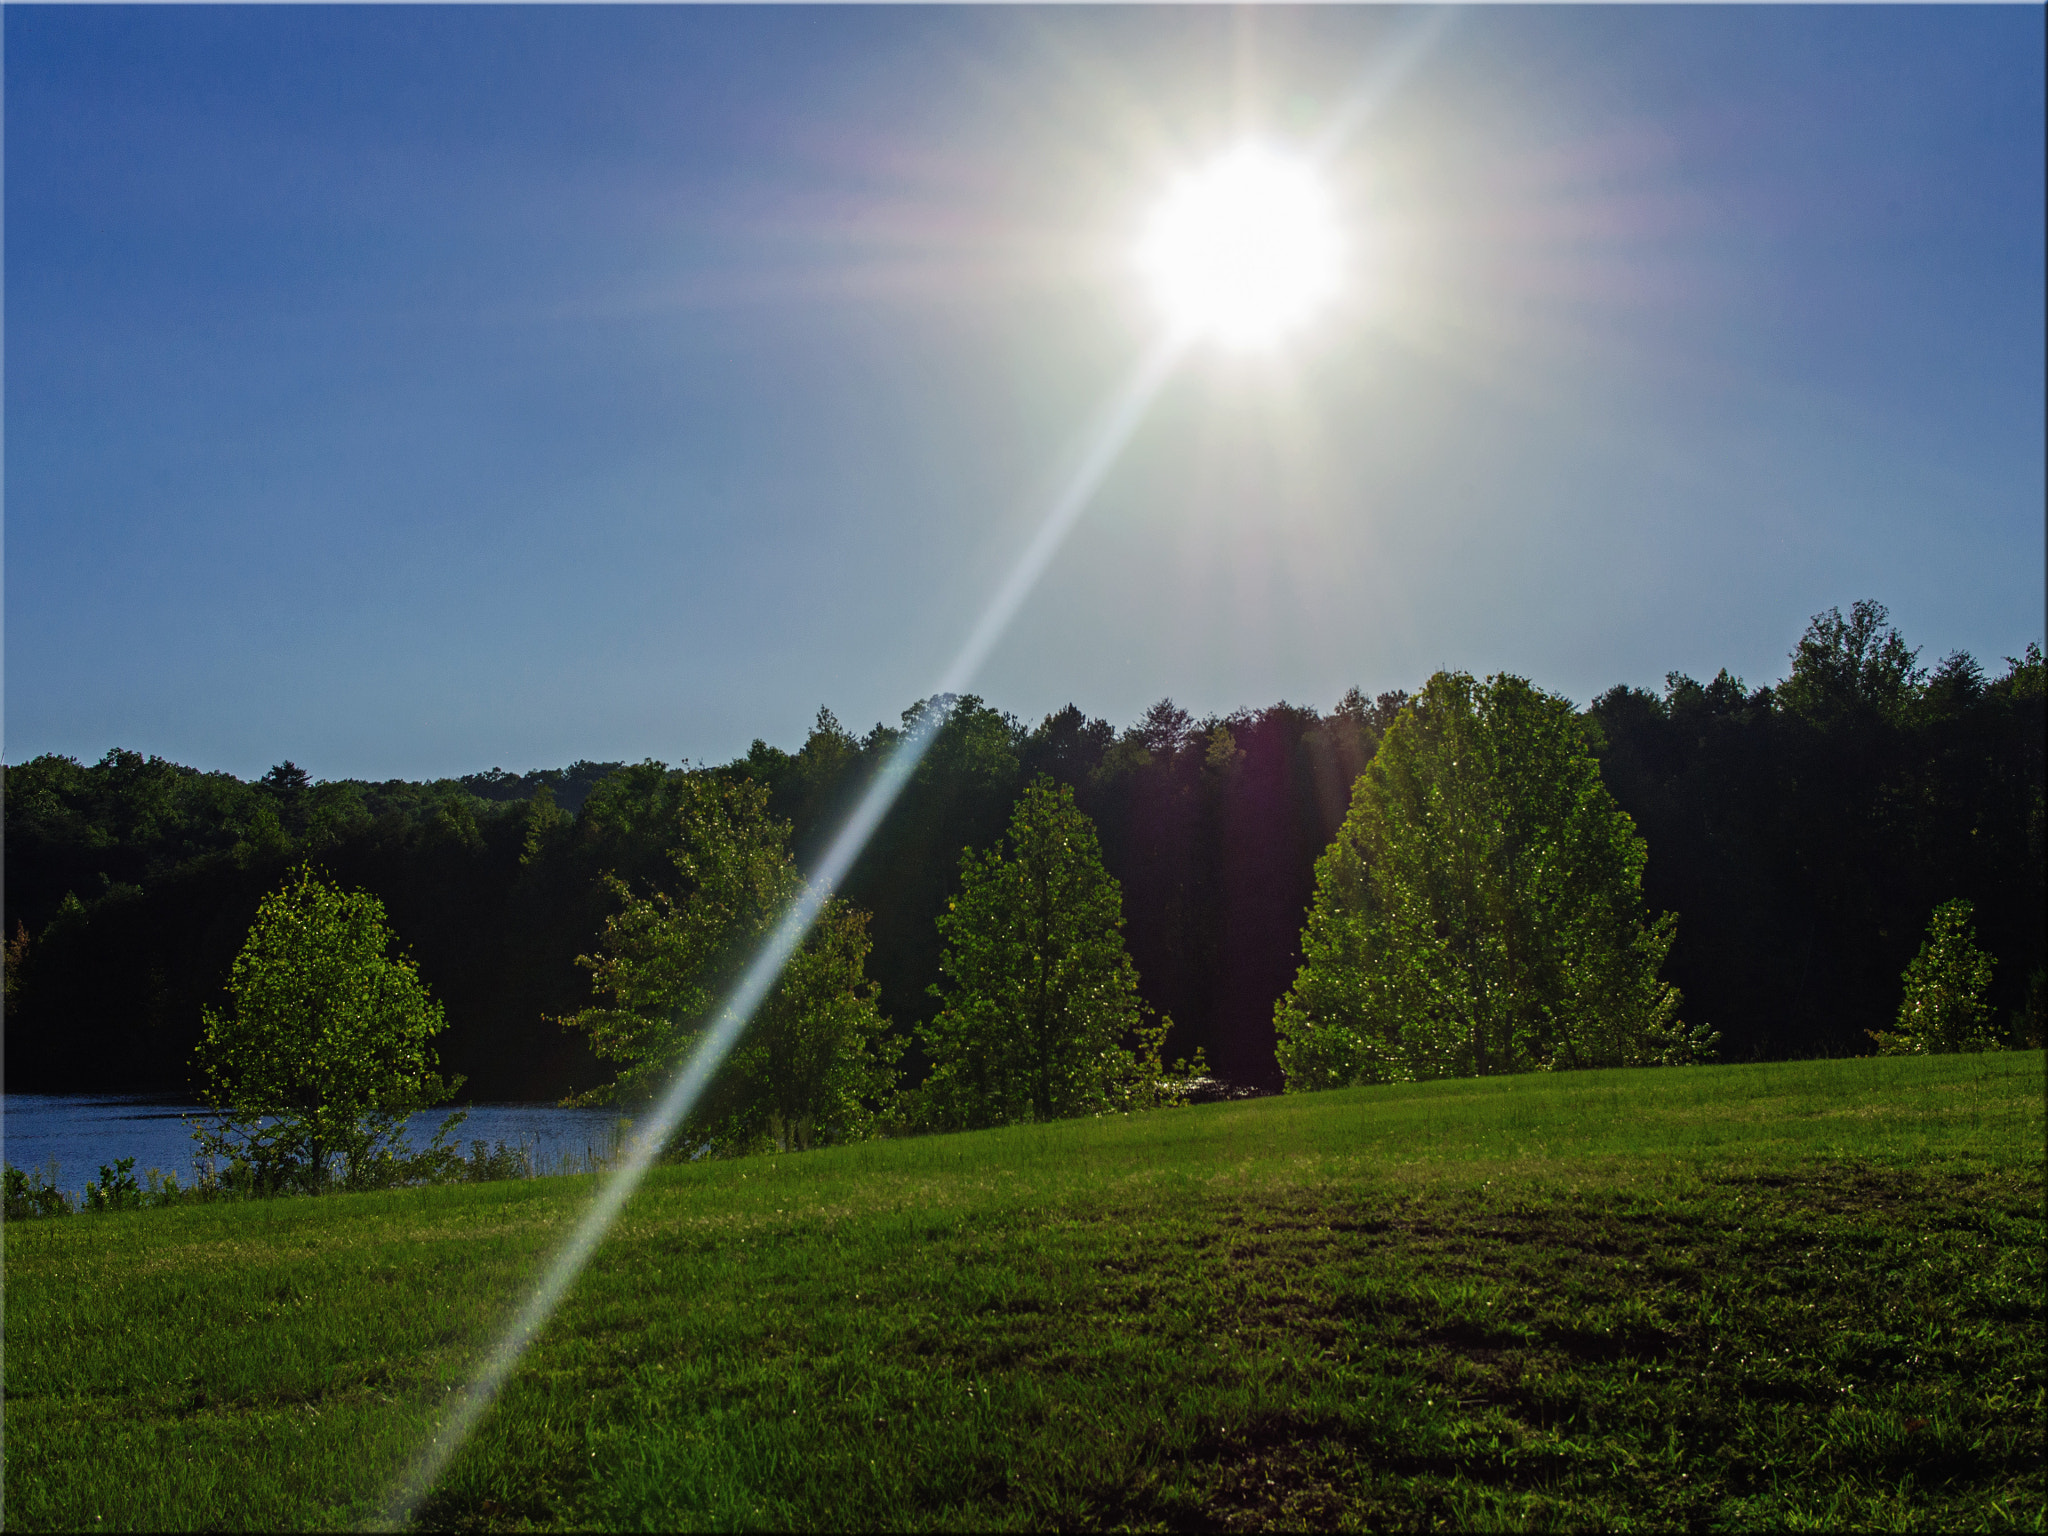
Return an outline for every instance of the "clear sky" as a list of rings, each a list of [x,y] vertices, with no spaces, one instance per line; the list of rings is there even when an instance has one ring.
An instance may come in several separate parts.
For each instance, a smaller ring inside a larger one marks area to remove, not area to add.
[[[6,8],[5,15],[5,755],[134,749],[249,776],[288,756],[321,777],[415,777],[606,758],[723,761],[758,736],[794,748],[821,702],[858,731],[929,691],[1034,528],[1090,420],[1160,327],[1129,253],[1163,188],[1240,137],[1312,138],[1414,18],[1393,9]],[[1928,659],[1967,648],[1992,669],[2044,629],[2044,9],[1738,7],[1465,10],[1326,168],[1350,234],[1343,292],[1321,319],[1267,358],[1198,354],[1175,375],[974,685],[1027,720],[1071,702],[1123,725],[1164,694],[1197,713],[1416,685],[1437,667],[1514,671],[1577,699],[1679,670],[1773,682],[1812,612],[1873,596]]]

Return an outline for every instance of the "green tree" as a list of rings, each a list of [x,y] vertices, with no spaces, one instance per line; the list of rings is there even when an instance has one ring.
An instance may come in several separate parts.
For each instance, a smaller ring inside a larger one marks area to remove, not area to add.
[[[1928,675],[1917,663],[1918,654],[1889,623],[1888,609],[1873,600],[1856,601],[1847,620],[1837,608],[1815,616],[1791,656],[1793,673],[1776,689],[1777,704],[1786,711],[1820,725],[1837,725],[1860,718],[1900,720],[1920,696]]]
[[[1973,903],[1957,898],[1934,908],[1921,950],[1903,972],[1903,995],[1895,1031],[1868,1031],[1883,1055],[1959,1053],[1996,1049],[1985,996],[1992,979],[1994,959],[1977,947],[1972,923]]]
[[[31,942],[26,925],[18,920],[14,937],[6,941],[4,951],[4,1013],[10,1017],[16,1014],[24,985]]]
[[[972,1127],[1066,1117],[1160,1101],[1162,1073],[1158,1055],[1168,1021],[1149,1024],[1137,990],[1137,973],[1123,945],[1120,885],[1103,868],[1095,826],[1076,805],[1070,788],[1043,774],[1024,790],[1006,832],[984,855],[962,851],[960,892],[937,921],[945,946],[940,968],[946,982],[933,988],[943,1007],[919,1032],[933,1066],[923,1091],[928,1115],[938,1124]]]
[[[550,848],[571,824],[571,818],[557,806],[552,786],[543,782],[533,793],[526,805],[526,825],[519,861],[522,866],[530,866],[545,858]]]
[[[204,1100],[215,1120],[194,1130],[203,1155],[238,1163],[260,1187],[317,1190],[334,1181],[333,1162],[341,1160],[340,1182],[353,1189],[401,1181],[433,1165],[443,1139],[464,1117],[450,1115],[419,1162],[411,1153],[405,1128],[409,1115],[450,1098],[461,1081],[443,1082],[431,1042],[446,1022],[408,957],[390,954],[394,940],[377,897],[332,886],[304,864],[262,902],[230,974],[228,1012],[204,1011],[197,1055]]]
[[[802,891],[803,881],[786,848],[788,826],[768,816],[768,789],[745,778],[725,783],[694,773],[675,786],[679,840],[671,855],[681,887],[640,896],[616,876],[605,877],[623,907],[606,921],[600,954],[578,957],[611,1005],[589,1008],[562,1022],[587,1032],[596,1055],[622,1064],[614,1083],[583,1097],[585,1102],[644,1103],[655,1097],[690,1056],[759,946]],[[827,901],[806,939],[677,1134],[677,1144],[737,1153],[765,1145],[792,1151],[869,1135],[893,1097],[900,1044],[890,1040],[863,969],[869,949],[866,915],[836,897]]]
[[[1572,704],[1506,674],[1479,684],[1465,674],[1438,673],[1395,719],[1354,789],[1350,811],[1316,868],[1316,890],[1302,941],[1306,961],[1277,1007],[1278,1057],[1290,1090],[1547,1069],[1689,1060],[1711,1048],[1711,1035],[1677,1024],[1678,993],[1657,978],[1676,929],[1673,915],[1647,920],[1640,888],[1646,846],[1607,792]]]

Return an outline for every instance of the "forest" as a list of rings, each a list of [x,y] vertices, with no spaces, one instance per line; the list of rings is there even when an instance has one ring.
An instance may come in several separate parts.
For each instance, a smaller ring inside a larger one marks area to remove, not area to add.
[[[840,892],[870,918],[867,969],[912,1081],[924,1071],[912,1034],[938,1010],[942,915],[959,886],[962,850],[993,844],[1027,786],[1043,774],[1067,788],[1099,832],[1102,863],[1121,885],[1126,940],[1144,1004],[1172,1021],[1166,1057],[1203,1055],[1218,1078],[1250,1088],[1277,1088],[1275,1004],[1294,982],[1319,859],[1344,821],[1353,786],[1410,695],[1353,691],[1328,712],[1286,703],[1199,719],[1164,699],[1123,730],[1070,707],[1030,725],[976,697],[913,703],[901,722],[854,734],[825,709],[795,751],[760,742],[728,764],[601,763],[422,782],[323,780],[287,761],[253,782],[118,748],[93,764],[47,755],[5,769],[6,1080],[11,1091],[191,1090],[201,1013],[222,1001],[230,967],[264,895],[307,859],[341,885],[375,894],[448,1020],[440,1061],[474,1100],[552,1100],[600,1085],[610,1071],[561,1020],[591,1005],[588,954],[627,890],[653,890],[671,878],[677,808],[702,781],[758,785],[808,871],[880,762],[923,707],[949,705],[945,725]],[[1685,1021],[1716,1030],[1724,1062],[1863,1055],[1899,1008],[1901,979],[1938,904],[1964,897],[1995,966],[1989,999],[2001,1032],[2015,1044],[2040,1038],[2044,940],[2044,680],[2037,644],[1993,674],[1962,652],[1926,665],[1876,602],[1815,616],[1778,683],[1752,688],[1724,670],[1707,683],[1674,672],[1659,691],[1617,685],[1577,716],[1606,786],[1649,846],[1642,884],[1650,911],[1677,915],[1663,978],[1681,991]]]

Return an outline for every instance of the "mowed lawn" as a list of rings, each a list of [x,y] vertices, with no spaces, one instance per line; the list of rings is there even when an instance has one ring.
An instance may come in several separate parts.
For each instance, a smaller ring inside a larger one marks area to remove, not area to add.
[[[418,1517],[431,1528],[1409,1527],[2022,1528],[2048,1526],[2044,1444],[2044,1057],[2039,1053],[1575,1074],[1364,1089],[657,1170]],[[5,1227],[5,1524],[14,1529],[364,1526],[592,1190],[590,1179],[564,1179],[17,1222]]]

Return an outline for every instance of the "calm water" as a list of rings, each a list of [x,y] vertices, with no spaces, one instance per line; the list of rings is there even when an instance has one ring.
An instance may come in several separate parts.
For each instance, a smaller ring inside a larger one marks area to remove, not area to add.
[[[201,1107],[176,1097],[144,1095],[6,1095],[0,1101],[0,1156],[18,1168],[40,1169],[57,1162],[56,1186],[78,1199],[87,1180],[97,1180],[99,1167],[132,1155],[138,1180],[152,1166],[191,1185],[194,1145],[187,1118],[205,1113]],[[492,1103],[467,1106],[468,1118],[449,1139],[466,1154],[473,1139],[525,1148],[542,1171],[551,1171],[565,1162],[586,1163],[591,1152],[604,1153],[613,1144],[618,1117],[612,1111],[567,1109],[541,1104]],[[414,1149],[424,1146],[449,1110],[442,1109],[416,1114],[408,1124]]]

